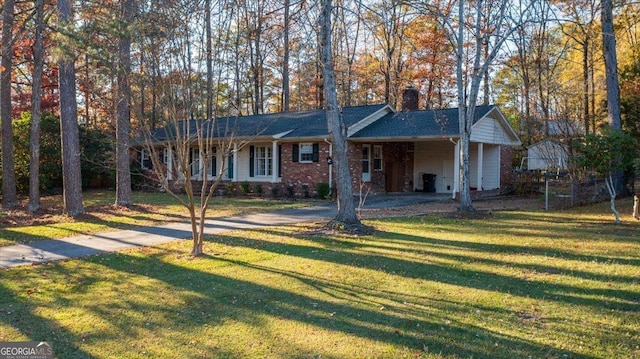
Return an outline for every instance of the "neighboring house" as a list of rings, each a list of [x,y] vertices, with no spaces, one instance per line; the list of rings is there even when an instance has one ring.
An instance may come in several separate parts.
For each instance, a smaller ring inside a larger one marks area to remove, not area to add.
[[[521,168],[527,170],[563,170],[567,169],[569,155],[568,148],[566,145],[550,140],[545,140],[527,147],[527,157],[523,161]]]
[[[457,109],[433,110],[394,111],[391,106],[385,104],[341,108],[341,113],[349,141],[349,156],[355,194],[363,183],[373,193],[418,191],[456,194],[460,180],[458,174],[458,113]],[[318,182],[333,184],[332,153],[333,147],[330,141],[324,109],[311,111],[257,115],[218,120],[215,132],[217,138],[229,138],[225,133],[233,133],[233,150],[226,153],[217,148],[216,157],[209,164],[208,178],[213,179],[220,172],[224,181],[239,184],[247,181],[252,185],[260,184],[264,193],[313,193]],[[472,191],[500,190],[503,184],[503,174],[512,174],[510,147],[521,144],[519,138],[496,106],[478,106],[470,143]],[[173,138],[170,130],[161,129],[154,132],[156,143],[163,145],[162,158],[170,174],[173,170],[172,151],[168,150]],[[192,160],[192,180],[201,180],[205,174],[199,171],[198,151],[195,147]],[[195,121],[182,123],[190,125],[190,133],[195,133]],[[142,150],[143,167],[149,163],[144,161],[148,154]],[[220,168],[224,158],[224,168]]]

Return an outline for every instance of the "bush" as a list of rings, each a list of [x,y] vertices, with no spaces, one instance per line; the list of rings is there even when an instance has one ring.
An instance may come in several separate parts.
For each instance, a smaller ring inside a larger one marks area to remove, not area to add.
[[[250,185],[248,181],[244,181],[240,186],[240,191],[241,189],[242,194],[248,194],[250,191]]]
[[[79,131],[81,150],[81,163],[82,183],[85,187],[92,183],[101,186],[113,186],[113,177],[114,171],[112,158],[112,138],[110,134],[102,130],[86,126],[80,126]],[[39,167],[40,189],[46,193],[57,193],[63,187],[62,178],[62,170],[60,127],[59,118],[49,113],[43,113],[40,125],[40,163]],[[29,192],[30,138],[31,112],[24,112],[19,120],[13,122],[15,170],[17,192],[25,194]]]
[[[316,184],[316,192],[319,198],[324,199],[328,198],[329,195],[331,190],[329,184],[324,182],[320,182]]]
[[[261,195],[263,192],[263,188],[261,184],[257,184],[255,187],[255,190],[257,194]]]

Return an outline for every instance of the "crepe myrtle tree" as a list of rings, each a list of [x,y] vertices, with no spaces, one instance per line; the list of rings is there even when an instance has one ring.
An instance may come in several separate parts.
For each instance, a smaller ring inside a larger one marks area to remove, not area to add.
[[[212,198],[217,190],[228,169],[225,161],[234,151],[234,134],[227,134],[223,141],[213,134],[219,129],[216,118],[210,120],[173,121],[162,130],[151,131],[148,127],[144,132],[144,144],[143,148],[151,162],[151,175],[146,177],[157,182],[159,189],[169,194],[188,210],[193,244],[190,255],[197,256],[203,254],[204,235],[205,223]],[[215,162],[215,175],[210,179],[209,174]],[[157,134],[162,134],[162,141],[158,140]],[[199,181],[191,181],[195,177]],[[199,188],[193,185],[198,184]],[[221,163],[217,163],[219,158]]]
[[[607,128],[600,134],[588,134],[583,141],[576,142],[575,146],[579,154],[576,159],[578,164],[588,170],[594,171],[600,176],[604,177],[605,184],[610,197],[610,207],[615,217],[615,223],[620,224],[621,222],[619,213],[615,205],[615,200],[618,194],[616,183],[616,173],[620,172],[627,173],[634,170],[634,163],[638,157],[638,149],[636,140],[631,136],[621,131],[612,130]]]

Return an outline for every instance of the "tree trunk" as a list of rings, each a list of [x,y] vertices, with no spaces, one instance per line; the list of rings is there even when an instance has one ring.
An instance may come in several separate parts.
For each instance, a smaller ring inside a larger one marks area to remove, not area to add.
[[[63,191],[64,213],[74,217],[84,213],[82,201],[82,191],[79,134],[77,118],[76,85],[76,76],[74,62],[70,55],[65,53],[58,59],[59,75],[59,88],[61,123],[62,164],[63,180]],[[58,0],[57,4],[59,27],[64,30],[72,24],[72,9],[70,0]]]
[[[620,224],[621,222],[620,216],[615,204],[615,200],[617,196],[617,193],[615,187],[615,182],[612,171],[608,176],[605,177],[605,184],[608,191],[610,195],[610,208],[614,215],[616,224]]]
[[[607,97],[607,106],[609,122],[610,127],[615,130],[619,130],[621,126],[620,100],[617,65],[616,39],[613,27],[612,0],[603,0],[602,19],[602,23],[603,49],[605,66]]]
[[[334,164],[337,174],[336,181],[338,196],[338,213],[333,222],[343,225],[348,229],[362,227],[357,216],[353,199],[353,192],[348,155],[348,145],[346,135],[346,128],[342,122],[342,118],[339,112],[336,89],[332,55],[331,50],[331,19],[332,7],[331,0],[322,0],[320,17],[321,35],[321,60],[326,106],[326,113],[328,128],[333,146]]]
[[[283,44],[284,48],[283,61],[282,88],[283,94],[283,111],[288,113],[290,105],[289,63],[290,44],[289,43],[290,19],[290,0],[284,0],[284,25]]]
[[[134,0],[122,0],[120,5],[121,13],[121,23],[124,28],[120,28],[119,44],[118,93],[116,131],[116,162],[117,167],[116,176],[116,206],[130,206],[133,204],[132,199],[130,165],[130,155],[129,150],[130,146],[131,96],[130,80],[131,66],[131,36],[129,26],[133,18],[134,10]]]
[[[15,0],[5,0],[3,8],[2,46],[1,51],[2,58],[0,63],[2,68],[0,79],[0,118],[2,134],[2,143],[1,147],[2,151],[2,207],[5,209],[14,209],[17,205],[17,194],[15,180],[15,172],[12,121],[11,77],[13,68],[13,32],[14,10]]]
[[[30,135],[30,158],[29,181],[29,200],[28,209],[31,213],[40,210],[40,183],[39,179],[40,149],[40,131],[41,111],[42,83],[44,59],[43,46],[44,10],[44,0],[35,0],[36,20],[36,27],[33,60],[34,62],[32,89],[32,108]]]
[[[206,79],[207,83],[206,94],[206,120],[212,120],[213,116],[213,66],[212,47],[211,40],[212,42],[211,31],[211,0],[205,0],[205,27],[206,55],[206,66],[207,70]]]
[[[590,126],[590,115],[589,92],[589,63],[588,59],[589,51],[589,40],[590,39],[586,38],[583,45],[583,81],[583,100],[584,104],[583,115],[583,119],[585,127],[585,134],[588,135]],[[594,134],[596,129],[593,129]]]
[[[464,14],[464,1],[459,1],[458,7],[459,25],[457,41],[457,67],[456,71],[457,83],[458,108],[460,139],[459,148],[460,165],[459,169],[460,199],[459,211],[473,211],[472,201],[470,191],[469,175],[470,167],[469,151],[470,133],[470,127],[467,122],[468,118],[468,112],[470,109],[467,104],[468,101],[466,93],[466,80],[463,72],[464,54]]]
[[[607,107],[609,126],[613,131],[621,131],[621,113],[619,87],[617,64],[616,39],[613,24],[613,7],[612,0],[603,0],[601,18],[602,24],[603,50],[605,66],[607,101]],[[615,190],[622,195],[628,194],[625,186],[624,171],[617,169],[614,173],[614,180]]]

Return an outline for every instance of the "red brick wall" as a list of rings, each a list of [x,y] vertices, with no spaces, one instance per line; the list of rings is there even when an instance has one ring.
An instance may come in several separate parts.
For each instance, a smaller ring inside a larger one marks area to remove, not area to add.
[[[500,153],[501,162],[500,165],[500,189],[502,193],[508,192],[512,190],[514,181],[513,174],[513,147],[509,146],[501,146]]]
[[[329,166],[327,162],[329,155],[329,144],[321,140],[319,143],[319,161],[310,163],[292,162],[293,143],[282,143],[281,161],[282,165],[282,172],[281,185],[286,194],[290,186],[296,196],[304,196],[306,190],[312,197],[315,193],[315,185],[322,182],[329,183]]]

